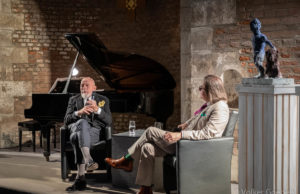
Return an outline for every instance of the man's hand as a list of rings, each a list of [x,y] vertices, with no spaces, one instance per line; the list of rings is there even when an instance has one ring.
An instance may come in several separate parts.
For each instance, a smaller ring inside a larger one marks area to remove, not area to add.
[[[81,116],[85,114],[88,115],[93,112],[95,112],[92,110],[94,109],[89,106],[84,106],[83,108],[78,111],[78,116]]]
[[[94,100],[89,100],[86,102],[86,106],[90,107],[93,111],[91,112],[97,112],[98,111],[98,107],[96,101]]]
[[[188,126],[186,125],[188,124],[184,123],[177,126],[177,127],[183,130]]]
[[[166,134],[165,132],[164,139],[168,142],[176,142],[181,139],[181,133],[179,132],[167,132]]]

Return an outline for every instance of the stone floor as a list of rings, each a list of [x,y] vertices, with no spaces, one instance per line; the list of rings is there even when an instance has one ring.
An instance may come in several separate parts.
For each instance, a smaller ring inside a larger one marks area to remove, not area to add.
[[[66,193],[65,188],[71,185],[72,181],[63,182],[60,177],[60,154],[57,149],[53,150],[50,158],[50,162],[46,162],[42,154],[42,150],[38,148],[36,153],[31,152],[31,148],[24,147],[24,151],[20,152],[16,151],[18,149],[0,149],[0,193]],[[94,192],[106,194],[129,194],[136,193],[138,189],[126,189],[114,187],[111,184],[106,178],[104,171],[97,171],[92,174],[88,174],[87,178],[88,182],[88,190],[81,192],[73,192],[76,193],[94,193]],[[237,185],[232,183],[232,194],[237,194]],[[160,194],[159,192],[155,192],[156,194]]]

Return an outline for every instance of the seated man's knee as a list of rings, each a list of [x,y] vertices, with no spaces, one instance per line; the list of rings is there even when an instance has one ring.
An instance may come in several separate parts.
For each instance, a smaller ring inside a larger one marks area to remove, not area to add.
[[[156,134],[159,129],[154,127],[148,127],[146,131],[146,136],[148,139],[152,139],[150,138],[152,137]]]
[[[142,146],[141,151],[141,153],[144,158],[153,157],[154,157],[155,154],[154,145],[153,145],[150,143],[146,143]]]
[[[84,119],[81,119],[77,121],[77,127],[81,129],[84,129],[88,127],[89,125],[88,121]]]
[[[78,143],[78,134],[76,133],[72,133],[70,136],[70,141],[73,145],[74,144]]]

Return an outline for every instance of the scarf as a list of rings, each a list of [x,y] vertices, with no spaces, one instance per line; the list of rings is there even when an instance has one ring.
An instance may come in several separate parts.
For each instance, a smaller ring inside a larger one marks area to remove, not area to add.
[[[196,111],[195,111],[194,115],[196,115],[200,113],[200,111],[201,113],[203,109],[204,110],[208,105],[209,104],[205,103],[199,108],[201,109],[199,109]]]

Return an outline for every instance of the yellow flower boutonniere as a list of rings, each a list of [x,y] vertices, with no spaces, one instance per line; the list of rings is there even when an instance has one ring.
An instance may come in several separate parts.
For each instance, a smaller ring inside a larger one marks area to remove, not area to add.
[[[98,103],[98,107],[103,107],[105,105],[105,101],[103,100]]]

